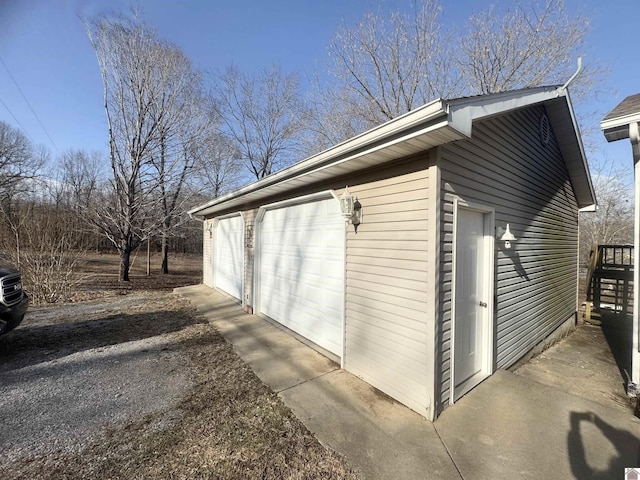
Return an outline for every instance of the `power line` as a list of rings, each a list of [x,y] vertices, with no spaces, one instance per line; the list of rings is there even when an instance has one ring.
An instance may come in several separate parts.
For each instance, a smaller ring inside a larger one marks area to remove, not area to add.
[[[0,55],[0,61],[6,70],[13,82],[36,119],[43,130],[56,151],[59,152],[58,148],[37,114],[33,108],[25,95],[15,79],[7,66]]]
[[[32,143],[35,144],[34,140],[31,137],[28,133],[28,132],[25,128],[13,113],[6,103],[0,98],[0,102],[5,108],[17,124],[22,130]]]

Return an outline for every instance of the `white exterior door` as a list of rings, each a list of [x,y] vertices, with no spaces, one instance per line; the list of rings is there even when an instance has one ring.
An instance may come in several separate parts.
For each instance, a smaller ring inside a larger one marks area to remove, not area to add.
[[[338,203],[334,198],[330,198],[266,210],[259,224],[257,278],[258,310],[262,313],[339,357],[342,357],[345,254],[345,227]]]
[[[487,225],[489,214],[459,207],[457,214],[456,232],[455,309],[454,342],[454,399],[465,393],[490,374],[491,334],[489,313],[490,309],[490,288],[491,252]]]
[[[243,239],[244,227],[244,223],[241,215],[219,219],[215,228],[214,241],[214,263],[213,267],[214,275],[214,286],[238,299],[242,300],[243,271],[244,257]]]

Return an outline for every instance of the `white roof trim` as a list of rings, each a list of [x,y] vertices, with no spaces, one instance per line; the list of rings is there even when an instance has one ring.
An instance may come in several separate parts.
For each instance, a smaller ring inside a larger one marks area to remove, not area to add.
[[[636,113],[602,121],[600,127],[609,143],[610,142],[629,138],[629,124],[640,123],[640,113]]]
[[[529,89],[450,100],[438,99],[289,167],[285,169],[224,196],[212,200],[189,211],[190,217],[201,219],[274,196],[300,186],[301,182],[312,183],[330,179],[333,173],[340,174],[350,173],[389,161],[389,156],[393,154],[394,147],[403,146],[414,153],[428,148],[466,138],[471,137],[473,121],[543,102],[565,97],[568,108],[568,119],[573,125],[577,142],[568,142],[567,147],[573,159],[572,165],[579,170],[576,175],[583,175],[583,187],[581,206],[596,202],[582,144],[567,92],[554,86]]]

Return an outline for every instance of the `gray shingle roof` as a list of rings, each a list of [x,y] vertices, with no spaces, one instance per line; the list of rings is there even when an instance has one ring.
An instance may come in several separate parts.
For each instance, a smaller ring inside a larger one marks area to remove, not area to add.
[[[640,92],[639,94],[631,95],[627,97],[618,105],[610,112],[604,117],[603,122],[609,120],[615,119],[617,118],[640,113]]]

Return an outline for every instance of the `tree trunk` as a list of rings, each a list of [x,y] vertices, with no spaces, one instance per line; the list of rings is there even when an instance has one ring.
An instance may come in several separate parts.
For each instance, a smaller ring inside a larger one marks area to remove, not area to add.
[[[119,277],[119,281],[130,281],[129,277],[130,259],[131,249],[126,247],[120,251],[120,258]]]
[[[151,266],[150,244],[150,238],[148,238],[147,241],[147,273],[146,271],[147,276],[150,276]]]
[[[166,234],[167,233],[163,233],[161,242],[162,244],[162,259],[161,274],[165,275],[169,274],[168,261],[168,238]]]

